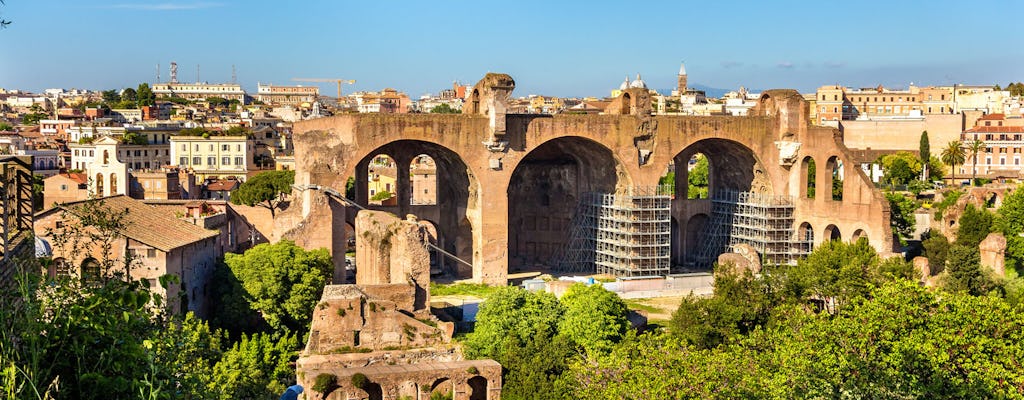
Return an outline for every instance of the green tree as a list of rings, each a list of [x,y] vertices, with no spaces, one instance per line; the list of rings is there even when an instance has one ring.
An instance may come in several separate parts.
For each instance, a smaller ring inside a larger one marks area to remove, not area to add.
[[[129,102],[134,103],[138,100],[137,91],[132,88],[127,88],[122,90],[120,94],[120,98],[121,102]]]
[[[786,269],[786,279],[782,286],[786,297],[798,299],[832,299],[824,305],[833,312],[867,295],[873,285],[884,280],[878,269],[881,262],[875,250],[864,239],[854,243],[835,241],[825,242],[806,257],[798,261],[797,265]]]
[[[689,296],[684,298],[672,316],[669,326],[672,334],[689,344],[701,349],[711,349],[721,345],[738,335],[747,333],[767,322],[772,306],[780,300],[767,280],[756,277],[748,270],[736,268],[733,264],[716,265],[713,297],[707,298]]]
[[[905,159],[896,159],[891,165],[889,169],[886,171],[884,179],[892,185],[905,185],[915,178],[915,174]]]
[[[111,89],[109,90],[105,90],[101,92],[101,97],[103,102],[108,104],[112,104],[117,102],[121,100],[121,96],[116,89]]]
[[[430,113],[445,114],[460,114],[462,111],[451,107],[448,103],[443,103],[434,107],[429,111]]]
[[[559,323],[558,328],[559,333],[578,345],[588,352],[608,353],[614,345],[622,339],[630,325],[627,318],[628,308],[623,300],[616,294],[605,289],[600,285],[585,285],[581,283],[576,283],[571,286],[562,297],[560,301],[565,310],[562,319]]]
[[[320,298],[325,285],[330,282],[333,271],[331,258],[326,249],[307,251],[287,239],[274,244],[260,244],[248,250],[243,254],[225,254],[225,262],[245,290],[251,308],[259,312],[270,326],[275,329],[288,328],[293,331],[305,333],[312,318],[313,308]]]
[[[228,105],[228,101],[225,99],[221,97],[208,97],[210,98],[206,98],[207,103],[213,108],[222,107]]]
[[[972,180],[971,185],[973,186],[977,184],[977,169],[978,157],[979,155],[985,147],[985,143],[981,139],[976,139],[971,141],[967,144],[967,148],[968,152],[971,156],[973,165],[972,174]]]
[[[956,182],[955,175],[956,165],[963,165],[966,157],[962,142],[958,141],[953,141],[948,143],[946,148],[944,148],[941,154],[941,161],[951,167],[951,177],[954,183]]]
[[[891,226],[894,232],[904,239],[910,238],[914,231],[916,223],[916,218],[914,212],[918,207],[915,201],[899,193],[891,192],[886,192],[885,196],[889,203],[891,212],[890,217]]]
[[[211,384],[214,378],[214,365],[221,359],[223,352],[222,348],[228,341],[222,331],[210,328],[208,324],[195,316],[190,312],[182,318],[172,321],[163,329],[157,330],[151,339],[144,342],[156,370],[156,377],[159,382],[169,382],[168,389],[182,394],[184,398],[212,398],[216,392],[211,391]]]
[[[270,210],[272,218],[276,217],[274,212],[281,207],[285,195],[291,192],[291,186],[294,182],[295,171],[289,170],[285,171],[266,171],[251,177],[238,188],[231,196],[231,202],[235,204],[243,204],[249,206],[260,206]]]
[[[148,138],[144,135],[134,132],[126,132],[122,137],[122,143],[136,145],[145,145],[149,144]]]
[[[378,192],[368,200],[377,202],[389,199],[393,196],[393,194],[385,190],[383,190]]]
[[[947,238],[938,232],[930,231],[927,238],[922,241],[923,253],[922,255],[928,258],[929,265],[931,274],[935,275],[941,272],[945,269],[946,262],[950,245]]]
[[[14,127],[10,124],[6,122],[0,122],[0,132],[5,131],[13,131]]]
[[[995,288],[994,283],[981,265],[978,247],[969,247],[958,243],[950,248],[948,258],[947,268],[948,274],[944,286],[947,290],[964,292],[976,296],[985,294]]]
[[[515,400],[557,400],[571,398],[571,381],[566,373],[570,363],[577,355],[574,344],[563,335],[554,335],[550,332],[537,332],[536,336],[524,343],[516,339],[510,340],[494,358],[506,369],[503,376],[502,399]]]
[[[958,222],[957,238],[956,244],[965,246],[975,248],[991,233],[994,225],[994,216],[987,210],[975,208],[973,205],[968,204]]]
[[[136,90],[136,99],[139,106],[151,106],[155,105],[155,96],[150,87],[147,83],[140,83]]]
[[[355,178],[351,176],[347,178],[345,186],[345,198],[351,200],[355,200],[355,192],[356,188],[355,187]]]
[[[33,104],[29,107],[30,112],[23,115],[22,118],[22,123],[26,125],[33,125],[38,124],[40,120],[47,118],[47,115],[44,111],[42,107],[37,104]]]
[[[920,138],[919,145],[919,156],[924,166],[922,180],[927,181],[929,180],[929,163],[931,159],[930,144],[928,135],[928,131],[923,131]]]
[[[559,322],[564,312],[563,308],[552,294],[545,292],[533,292],[515,287],[503,287],[490,295],[480,307],[473,332],[468,335],[464,343],[464,350],[468,358],[490,358],[499,354],[513,343],[527,343],[539,335],[550,337],[555,336]]]
[[[688,198],[693,199],[708,198],[709,176],[709,166],[707,157],[702,154],[698,154],[696,163],[692,169],[688,172]]]
[[[234,399],[261,399],[277,398],[295,379],[295,368],[291,365],[298,356],[299,339],[293,334],[273,335],[266,333],[258,333],[250,336],[245,335],[228,350],[224,352],[223,357],[215,364],[209,392],[216,394],[213,398],[225,400]]]

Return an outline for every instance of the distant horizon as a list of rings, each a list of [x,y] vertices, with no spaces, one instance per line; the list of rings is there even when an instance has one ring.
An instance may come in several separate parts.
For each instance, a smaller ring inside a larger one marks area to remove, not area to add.
[[[999,15],[1016,15],[1024,10],[1024,3],[992,0],[966,4],[957,1],[901,2],[864,1],[854,8],[838,4],[808,4],[791,0],[731,4],[656,2],[649,4],[626,4],[596,1],[552,3],[528,0],[503,5],[456,2],[441,5],[415,2],[379,4],[314,1],[286,5],[268,1],[125,0],[108,5],[59,0],[45,2],[9,0],[0,6],[0,17],[14,22],[0,32],[0,54],[13,55],[0,63],[0,87],[37,92],[50,88],[101,90],[134,87],[143,82],[154,83],[158,64],[164,81],[168,80],[170,61],[179,63],[179,82],[195,82],[198,63],[202,82],[230,83],[234,65],[243,88],[254,93],[257,82],[294,85],[292,78],[355,79],[357,84],[343,86],[343,92],[378,91],[390,86],[416,98],[448,88],[453,80],[472,85],[489,71],[509,73],[518,83],[513,96],[605,97],[627,77],[640,73],[650,89],[674,89],[679,63],[685,61],[689,82],[723,90],[789,88],[808,93],[823,85],[906,88],[911,82],[919,86],[998,85],[1024,80],[1019,65],[1024,65],[1024,52],[1008,50],[1017,47],[1014,23],[986,23],[983,39],[947,32],[964,25],[956,21],[990,20],[994,9]],[[322,94],[332,96],[337,86],[329,83],[319,85]],[[956,10],[956,20],[950,21],[950,10]]]

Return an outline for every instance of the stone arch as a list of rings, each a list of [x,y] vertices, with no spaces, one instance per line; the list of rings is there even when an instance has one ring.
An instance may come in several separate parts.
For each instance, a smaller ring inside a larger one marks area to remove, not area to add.
[[[398,399],[410,399],[414,400],[418,399],[419,389],[418,384],[412,381],[406,381],[401,383],[398,387]]]
[[[866,233],[863,229],[856,229],[851,237],[851,242],[857,243],[861,238],[862,239],[869,241],[869,239]]]
[[[488,387],[489,383],[487,379],[481,376],[475,376],[467,380],[467,384],[469,387],[469,400],[488,400]]]
[[[837,226],[833,224],[829,224],[824,230],[824,234],[822,238],[825,241],[841,241],[842,239],[840,230]]]
[[[384,392],[380,383],[368,382],[365,387],[361,388],[367,393],[367,400],[384,400]]]
[[[444,394],[453,393],[450,379],[446,377],[442,377],[437,379],[429,385],[429,391],[432,395],[433,393]]]
[[[571,220],[576,210],[577,203],[589,192],[622,193],[632,186],[630,177],[623,162],[606,146],[593,140],[577,136],[564,136],[549,140],[537,146],[523,157],[512,172],[507,189],[508,207],[508,268],[512,270],[539,265],[550,265],[565,246],[570,233]]]
[[[812,199],[816,197],[816,163],[813,157],[809,156],[805,156],[801,162],[800,167],[800,190],[798,198],[808,198]]]
[[[808,243],[813,246],[814,240],[814,231],[812,226],[807,222],[802,222],[797,228],[796,233],[798,242]]]
[[[98,197],[102,197],[105,195],[104,186],[104,177],[102,173],[97,173],[95,178],[96,196]]]
[[[478,265],[481,261],[479,249],[482,245],[477,230],[480,225],[479,201],[480,185],[472,171],[458,154],[446,147],[432,142],[408,139],[401,139],[380,146],[366,153],[356,165],[355,177],[369,176],[370,164],[377,155],[384,154],[389,156],[400,166],[408,166],[416,157],[427,155],[433,160],[437,180],[435,204],[412,205],[410,201],[409,168],[396,167],[396,199],[392,205],[377,205],[369,203],[368,184],[365,180],[357,179],[354,188],[356,202],[370,208],[392,212],[401,217],[411,213],[434,224],[438,232],[438,246],[472,265]],[[444,262],[448,265],[459,265],[446,272],[455,272],[460,278],[472,273],[474,269],[450,258]]]
[[[724,190],[743,192],[774,193],[770,178],[766,169],[752,149],[741,143],[729,139],[717,138],[698,140],[686,147],[675,156],[673,161],[675,165],[686,165],[693,156],[699,153],[707,155],[709,180],[708,185],[709,197],[714,197],[715,191]],[[676,168],[676,187],[687,187],[689,174],[686,168]]]
[[[102,160],[102,164],[105,165],[109,164],[109,151],[107,150],[103,150]]]
[[[48,276],[52,278],[62,277],[66,277],[72,275],[73,265],[70,261],[62,257],[57,257],[52,259],[51,265],[48,269]]]
[[[630,94],[624,91],[621,96],[621,105],[622,103],[621,114],[624,115],[630,115],[632,112],[632,103]]]
[[[430,243],[436,246],[441,242],[440,232],[435,221],[424,219],[419,219],[418,223],[423,231],[426,240]],[[445,257],[436,250],[432,248],[428,250],[430,254],[430,275],[437,275],[445,272],[445,266],[444,268]]]
[[[831,196],[825,198],[830,198],[834,201],[842,201],[844,196],[844,188],[845,168],[841,159],[837,156],[833,156],[828,159],[826,167],[826,171],[830,177],[828,189],[831,193]]]
[[[111,195],[116,195],[118,190],[117,183],[117,177],[116,173],[111,173],[109,176],[110,187],[110,191]]]

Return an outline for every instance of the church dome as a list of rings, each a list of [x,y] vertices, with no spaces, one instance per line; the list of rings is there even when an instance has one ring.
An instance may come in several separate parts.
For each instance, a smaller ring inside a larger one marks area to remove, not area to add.
[[[628,76],[627,76],[622,84],[620,85],[619,90],[625,91],[624,90],[628,89],[630,84]]]
[[[631,88],[640,88],[645,89],[648,87],[645,83],[641,78],[640,74],[638,72],[636,79],[629,84],[630,89]]]

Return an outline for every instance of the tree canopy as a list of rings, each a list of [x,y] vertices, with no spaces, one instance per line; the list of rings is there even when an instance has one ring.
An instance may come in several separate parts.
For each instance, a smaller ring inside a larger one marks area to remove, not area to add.
[[[313,308],[320,298],[324,287],[329,282],[333,272],[331,258],[326,249],[307,251],[287,240],[283,240],[273,244],[260,244],[241,254],[227,253],[224,261],[245,290],[251,308],[259,312],[270,326],[275,329],[287,328],[292,331],[305,332],[312,317]]]
[[[438,105],[431,108],[430,113],[445,114],[460,114],[461,110],[456,109],[452,107],[447,103],[443,103]]]
[[[599,285],[585,285],[581,283],[571,285],[559,301],[564,308],[564,313],[557,330],[568,339],[577,344],[590,353],[607,353],[624,337],[629,326],[627,317],[628,309],[624,301],[616,294],[605,289]]]
[[[250,178],[231,194],[231,202],[235,204],[242,204],[250,206],[260,206],[270,210],[272,218],[275,217],[275,210],[279,209],[285,195],[291,192],[291,186],[294,182],[295,171],[290,170],[285,171],[269,171],[258,174]]]

